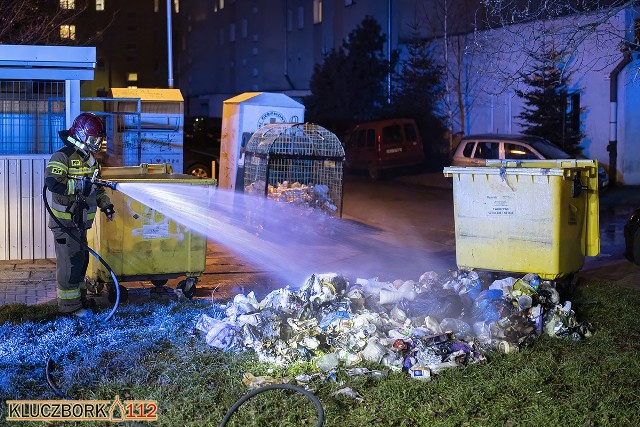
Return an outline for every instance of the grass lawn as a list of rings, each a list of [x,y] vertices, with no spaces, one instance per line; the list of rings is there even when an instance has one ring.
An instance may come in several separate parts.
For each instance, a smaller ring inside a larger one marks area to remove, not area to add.
[[[325,426],[638,426],[640,410],[640,294],[605,282],[581,281],[572,301],[578,319],[591,322],[597,330],[591,338],[581,341],[560,340],[542,336],[532,346],[510,354],[487,353],[487,363],[441,371],[429,382],[415,380],[400,372],[391,372],[387,377],[375,378],[368,375],[348,376],[343,369],[338,369],[336,382],[321,376],[308,384],[324,406]],[[8,399],[59,399],[47,384],[45,370],[47,356],[56,361],[52,376],[60,389],[75,399],[119,399],[157,400],[159,405],[155,426],[217,426],[236,400],[248,392],[241,379],[244,373],[279,377],[318,372],[311,363],[294,365],[284,369],[262,363],[251,353],[227,353],[208,346],[202,335],[192,333],[196,317],[202,313],[214,314],[215,308],[209,302],[123,306],[109,322],[100,322],[100,315],[88,323],[56,315],[53,306],[8,305],[0,307],[0,425],[42,425],[35,422],[11,423],[6,421]],[[243,405],[229,422],[229,426],[313,426],[316,422],[316,409],[303,395],[279,390],[260,394]],[[334,392],[349,386],[363,397],[362,402]],[[111,425],[74,422],[55,425]],[[369,364],[362,364],[370,368],[383,368]]]

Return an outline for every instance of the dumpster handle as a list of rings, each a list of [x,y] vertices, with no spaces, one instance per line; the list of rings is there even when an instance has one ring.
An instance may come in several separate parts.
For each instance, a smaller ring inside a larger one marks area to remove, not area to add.
[[[571,194],[572,198],[574,198],[578,197],[583,192],[581,191],[586,191],[590,188],[587,186],[582,184],[581,179],[580,173],[579,172],[573,177]]]
[[[513,191],[515,191],[515,189],[507,179],[506,174],[506,161],[504,161],[503,160],[502,165],[500,168],[500,176],[503,182],[505,182],[509,188]]]

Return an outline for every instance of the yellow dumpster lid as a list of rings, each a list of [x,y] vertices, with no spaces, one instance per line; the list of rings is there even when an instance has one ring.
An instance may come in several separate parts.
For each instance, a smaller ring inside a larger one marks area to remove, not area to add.
[[[184,101],[183,97],[179,89],[159,88],[111,88],[110,92],[112,98],[139,98],[143,101]]]

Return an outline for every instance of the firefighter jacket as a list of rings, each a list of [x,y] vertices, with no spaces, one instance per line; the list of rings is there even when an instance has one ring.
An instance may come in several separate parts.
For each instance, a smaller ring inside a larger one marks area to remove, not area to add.
[[[78,206],[76,195],[78,189],[78,182],[74,179],[69,179],[68,175],[82,176],[91,178],[99,165],[94,158],[87,159],[72,146],[65,142],[69,132],[63,131],[59,133],[66,145],[52,155],[47,165],[45,173],[45,184],[52,194],[50,207],[54,216],[61,222],[64,227],[76,227],[73,216],[73,212],[77,212],[76,209],[82,209],[82,222],[86,230],[91,227],[98,208],[104,209],[112,204],[103,187],[94,187],[87,197],[82,196],[84,206]],[[59,226],[54,219],[50,218],[48,228],[58,228]]]

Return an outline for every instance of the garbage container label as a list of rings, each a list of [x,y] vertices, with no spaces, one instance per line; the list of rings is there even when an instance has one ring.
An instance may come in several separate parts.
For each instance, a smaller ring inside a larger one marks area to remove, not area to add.
[[[487,217],[504,217],[513,216],[515,212],[514,203],[513,197],[505,195],[499,196],[487,195],[487,199],[486,203],[487,209]]]
[[[163,224],[149,224],[143,225],[143,239],[168,238],[169,236],[169,223]]]

